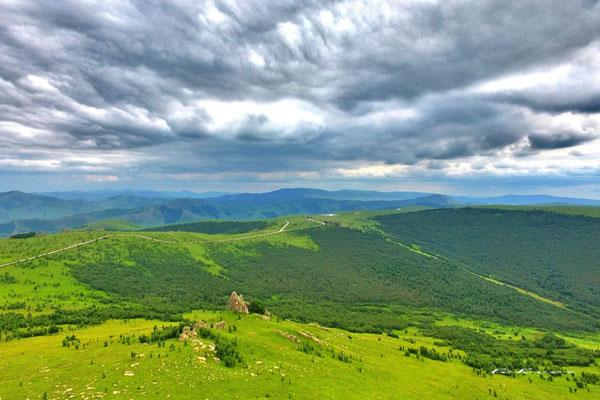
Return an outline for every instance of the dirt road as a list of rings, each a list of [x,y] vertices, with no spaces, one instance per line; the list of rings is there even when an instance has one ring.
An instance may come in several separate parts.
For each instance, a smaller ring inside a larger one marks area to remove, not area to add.
[[[286,230],[291,221],[285,221],[285,224],[279,229],[275,231],[256,234],[252,235],[222,239],[185,241],[174,241],[158,239],[143,235],[134,233],[128,234],[110,234],[102,236],[98,238],[75,244],[59,249],[33,256],[0,264],[0,268],[6,267],[30,261],[47,256],[70,250],[79,247],[91,244],[106,239],[120,237],[130,237],[143,239],[160,243],[173,244],[187,244],[208,243],[231,242],[267,236],[279,234],[286,232],[312,228],[325,225],[323,222],[309,218],[306,219],[319,224],[317,225],[313,225]]]

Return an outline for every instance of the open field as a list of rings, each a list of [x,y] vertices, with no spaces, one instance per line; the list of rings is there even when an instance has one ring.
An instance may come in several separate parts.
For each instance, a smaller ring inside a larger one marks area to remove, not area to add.
[[[220,334],[237,340],[244,364],[229,368],[215,361],[210,351],[190,342],[184,343],[172,338],[160,345],[139,343],[139,336],[151,333],[154,326],[162,326],[163,322],[139,320],[110,321],[98,326],[0,344],[0,373],[3,377],[0,395],[2,399],[41,398],[45,392],[49,398],[105,398],[110,399],[149,398],[240,398],[317,398],[334,399],[343,398],[420,399],[424,398],[451,399],[455,398],[472,399],[498,398],[507,399],[557,399],[573,397],[574,382],[563,377],[555,378],[550,382],[535,374],[514,377],[479,375],[456,359],[445,362],[405,354],[401,349],[425,347],[447,354],[449,348],[436,346],[433,339],[421,335],[413,328],[398,332],[398,339],[385,335],[348,333],[344,331],[288,321],[265,320],[256,314],[240,319],[232,313],[193,312],[185,316],[191,319],[203,319],[209,322],[226,321],[226,327]],[[577,399],[595,399],[600,393],[600,387],[591,386],[577,391]],[[73,334],[79,339],[79,348],[62,346],[63,337]],[[304,342],[317,349],[310,353],[300,351]],[[300,339],[297,343],[283,336],[281,332]],[[307,333],[318,340],[303,338],[299,332]],[[210,345],[210,340],[200,339],[204,345]],[[588,370],[598,373],[600,368],[595,367]],[[349,358],[340,361],[341,353]]]

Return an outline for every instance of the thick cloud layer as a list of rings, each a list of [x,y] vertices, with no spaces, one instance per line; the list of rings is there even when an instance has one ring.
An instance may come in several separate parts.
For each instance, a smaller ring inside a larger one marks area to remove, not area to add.
[[[0,185],[13,185],[18,174],[26,173],[41,184],[49,173],[64,177],[64,182],[123,182],[139,186],[161,186],[175,179],[192,188],[197,181],[246,182],[314,182],[317,178],[340,185],[347,180],[367,183],[386,178],[388,187],[405,182],[452,181],[471,174],[490,181],[495,177],[545,177],[559,181],[570,175],[585,176],[582,183],[593,186],[600,169],[600,9],[599,1],[362,1],[157,1],[71,1],[5,1],[0,4],[0,169]]]

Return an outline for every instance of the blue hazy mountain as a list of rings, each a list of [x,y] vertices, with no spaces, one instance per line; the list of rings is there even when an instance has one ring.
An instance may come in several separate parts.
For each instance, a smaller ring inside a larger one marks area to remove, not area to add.
[[[127,191],[95,191],[53,192],[55,196],[25,193],[16,191],[0,193],[0,235],[4,236],[27,231],[55,232],[104,221],[118,219],[129,226],[146,227],[217,219],[230,220],[251,220],[269,218],[286,215],[335,213],[356,210],[378,210],[417,206],[436,208],[458,207],[468,205],[521,205],[554,204],[600,206],[600,200],[559,197],[544,195],[509,195],[485,198],[461,196],[449,196],[420,192],[389,192],[350,190],[331,191],[307,188],[290,188],[261,193],[244,193],[224,194],[213,192],[197,193],[191,192]]]

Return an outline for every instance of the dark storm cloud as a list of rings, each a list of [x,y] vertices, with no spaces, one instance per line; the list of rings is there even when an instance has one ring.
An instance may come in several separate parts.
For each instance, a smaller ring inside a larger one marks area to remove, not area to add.
[[[550,94],[543,95],[509,94],[498,96],[499,101],[525,106],[537,111],[553,113],[575,112],[579,113],[590,114],[600,113],[600,93],[595,93],[588,95],[581,95],[575,88],[574,91],[564,92],[557,92]]]
[[[540,150],[557,149],[575,146],[596,139],[598,136],[574,132],[558,132],[550,135],[546,134],[533,133],[527,136],[533,150]]]
[[[437,2],[303,1],[263,2],[147,1],[85,2],[65,1],[7,2],[0,5],[0,148],[0,157],[10,159],[13,153],[36,149],[39,158],[54,159],[53,151],[140,151],[164,161],[147,167],[174,173],[198,172],[318,170],[357,161],[413,165],[425,159],[433,169],[444,170],[444,160],[492,154],[526,140],[530,146],[524,153],[581,145],[597,137],[594,126],[581,133],[549,129],[537,134],[525,110],[554,114],[568,112],[591,114],[600,112],[599,88],[593,78],[598,66],[592,51],[600,40],[600,6],[597,1],[441,1]],[[558,86],[483,94],[472,89],[482,82],[573,61],[579,71]],[[309,105],[318,122],[293,119],[303,111],[289,106],[289,126],[280,121],[286,118],[270,113],[267,105],[291,99]],[[266,109],[257,109],[236,103],[267,104]],[[592,56],[573,55],[591,47]],[[395,110],[408,110],[406,115],[395,115]],[[175,152],[177,157],[165,155],[162,151]]]
[[[391,119],[382,124],[368,124],[348,126],[345,130],[326,132],[310,143],[328,153],[330,159],[345,160],[380,160],[390,164],[399,163],[412,164],[422,159],[450,159],[497,150],[520,140],[526,126],[523,115],[519,112],[505,106],[488,103],[473,96],[453,95],[426,97],[415,104],[420,115],[406,119]]]

